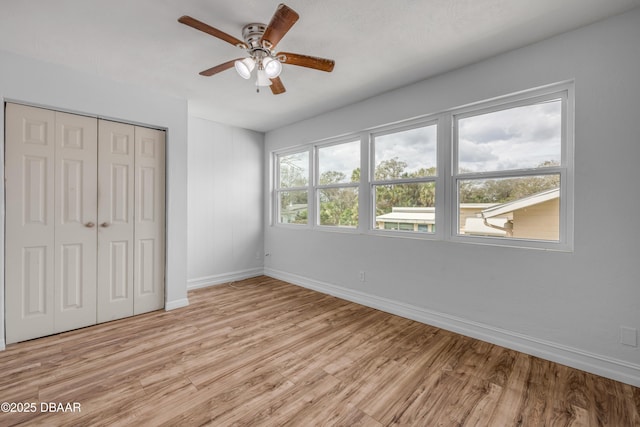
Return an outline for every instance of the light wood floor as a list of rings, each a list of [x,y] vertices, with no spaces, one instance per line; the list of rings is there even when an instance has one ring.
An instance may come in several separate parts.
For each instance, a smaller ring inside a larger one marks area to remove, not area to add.
[[[640,389],[341,300],[265,277],[193,291],[189,307],[169,312],[157,312],[14,345],[0,353],[0,401],[37,403],[37,413],[0,413],[0,426],[19,424],[62,425],[85,425],[188,426],[192,425],[309,426],[323,425],[364,426],[395,425],[426,426],[527,426],[606,425],[619,427],[640,425]],[[40,413],[40,402],[81,403],[80,413]]]

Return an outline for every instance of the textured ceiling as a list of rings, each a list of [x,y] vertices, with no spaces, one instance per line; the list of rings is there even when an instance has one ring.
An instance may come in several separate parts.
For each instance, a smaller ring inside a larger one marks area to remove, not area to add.
[[[267,87],[257,93],[253,82],[241,79],[232,69],[211,77],[200,77],[199,71],[244,55],[243,50],[177,22],[178,17],[187,14],[241,39],[241,27],[250,22],[268,23],[279,1],[246,0],[0,0],[0,49],[144,87],[189,101],[190,114],[223,123],[260,131],[266,131],[418,81],[640,6],[639,0],[287,0],[287,5],[299,13],[300,19],[278,45],[279,50],[335,59],[336,65],[332,74],[285,64],[281,78],[288,92],[275,97]]]

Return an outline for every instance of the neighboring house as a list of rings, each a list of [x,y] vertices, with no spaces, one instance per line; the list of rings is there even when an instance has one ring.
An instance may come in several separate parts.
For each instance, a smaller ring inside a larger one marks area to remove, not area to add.
[[[460,205],[460,234],[484,236],[521,238],[545,240],[559,240],[559,189],[556,188],[502,204],[488,203],[466,203]],[[435,207],[393,207],[391,213],[376,216],[377,229],[435,232]]]
[[[392,212],[385,214],[376,217],[377,229],[393,230],[412,231],[435,232],[435,207],[392,207]]]
[[[487,226],[480,217],[482,211],[497,206],[497,203],[463,203],[459,205],[459,223],[461,226],[461,234],[473,234],[486,236],[505,237],[506,233],[498,229]],[[503,226],[505,221],[501,219],[490,219],[489,224]]]
[[[306,222],[306,212],[308,208],[308,204],[292,204],[282,208],[280,212],[281,217],[280,222],[283,223],[298,223],[302,214]]]
[[[556,188],[492,207],[482,211],[479,218],[473,219],[482,221],[484,225],[497,231],[502,232],[508,237],[544,240],[559,240],[559,189]],[[465,234],[484,234],[466,229],[467,223],[465,227]]]

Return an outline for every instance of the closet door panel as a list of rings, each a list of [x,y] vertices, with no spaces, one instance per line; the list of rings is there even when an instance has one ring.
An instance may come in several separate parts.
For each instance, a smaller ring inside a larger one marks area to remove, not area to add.
[[[13,343],[163,308],[165,289],[165,132],[157,130],[44,109],[8,103],[6,107],[5,160],[6,213],[5,218],[6,242],[5,260],[6,342]]]
[[[133,288],[134,248],[133,244],[134,230],[134,161],[135,151],[134,126],[99,119],[98,154],[99,159],[98,170],[98,322],[103,322],[133,315],[134,294]]]
[[[165,231],[165,131],[136,127],[135,139],[136,158],[135,165],[136,186],[135,191],[135,228],[134,232],[135,246],[134,279],[134,313],[138,314],[164,308]]]
[[[6,343],[12,343],[54,333],[54,164],[55,142],[55,112],[48,110],[7,103],[6,110],[5,150],[6,198],[5,227],[5,257]]]
[[[57,112],[56,117],[55,184],[55,285],[54,324],[56,333],[90,325],[96,323],[97,229],[97,120],[93,118]]]

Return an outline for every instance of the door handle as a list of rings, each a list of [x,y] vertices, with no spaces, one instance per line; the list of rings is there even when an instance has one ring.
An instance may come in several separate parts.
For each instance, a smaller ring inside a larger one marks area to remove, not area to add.
[[[103,222],[103,223],[99,225],[104,228],[105,228],[109,226],[109,223],[107,222]]]
[[[88,228],[92,228],[96,225],[92,222],[88,222],[83,225]]]

